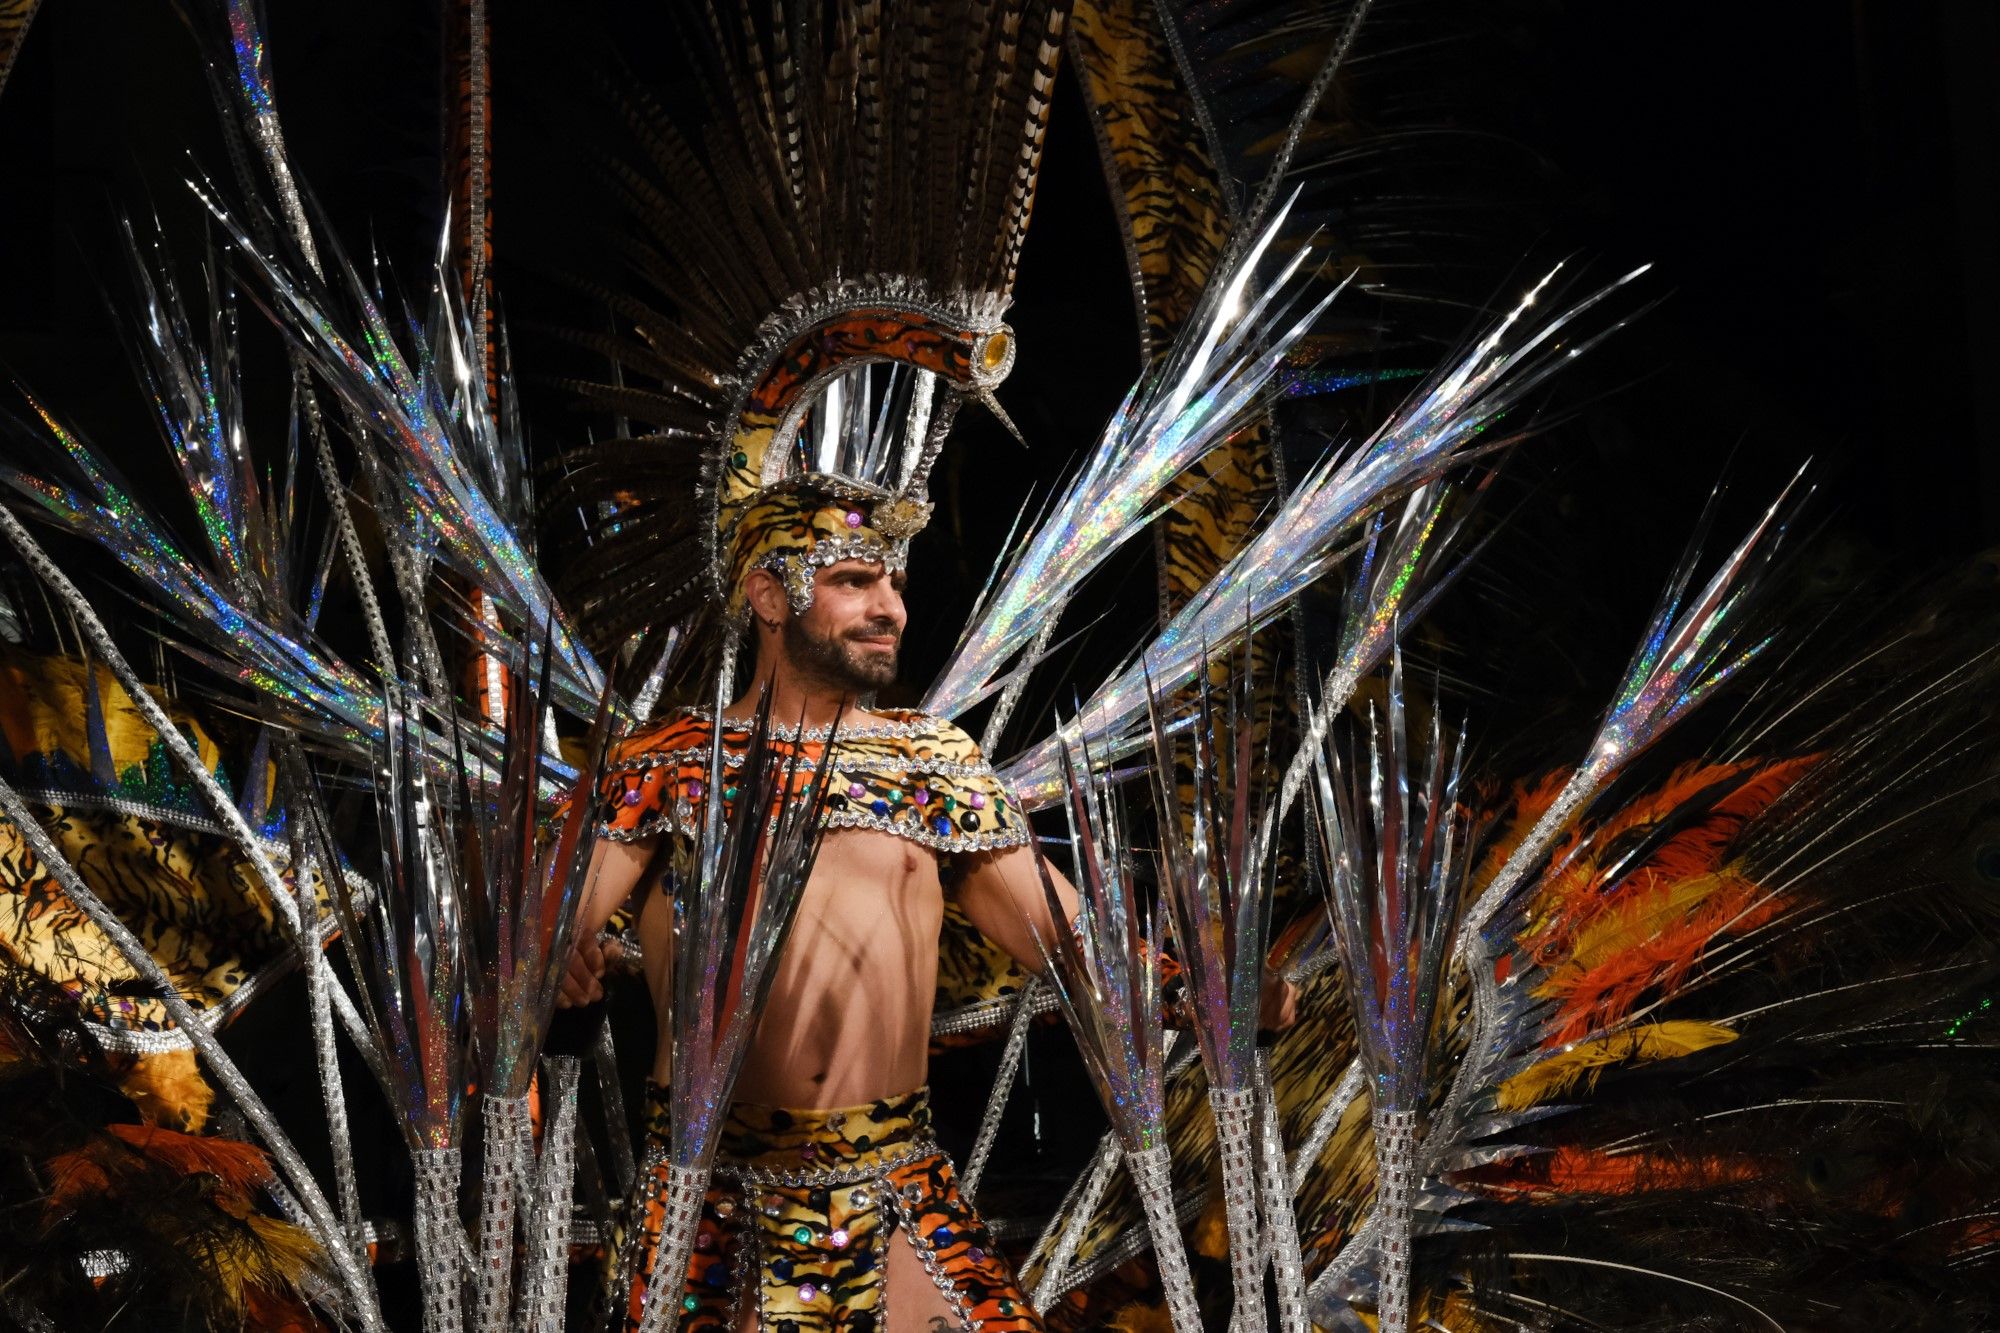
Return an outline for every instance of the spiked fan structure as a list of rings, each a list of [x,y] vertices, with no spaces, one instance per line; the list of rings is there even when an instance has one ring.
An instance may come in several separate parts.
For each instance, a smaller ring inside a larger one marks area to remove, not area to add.
[[[1073,932],[1049,941],[1035,933],[1051,982],[1140,1194],[1174,1325],[1187,1333],[1200,1328],[1200,1315],[1170,1190],[1170,1159],[1164,1135],[1165,1046],[1161,1000],[1162,942],[1166,927],[1158,903],[1150,916],[1134,895],[1134,868],[1121,816],[1107,779],[1092,778],[1087,754],[1081,775],[1067,751],[1062,758],[1068,826],[1078,888],[1078,911]],[[1045,861],[1037,860],[1050,919],[1060,921],[1065,910]]]
[[[644,1291],[641,1333],[663,1333],[680,1317],[680,1288],[731,1093],[792,927],[823,833],[825,756],[834,752],[839,723],[829,731],[820,762],[807,765],[800,745],[786,755],[771,739],[769,691],[762,692],[741,767],[727,764],[721,724],[714,727],[705,773],[709,791],[737,790],[736,802],[706,801],[698,837],[675,871],[674,942],[667,987],[660,999],[660,1029],[671,1050],[672,1133],[668,1155],[667,1212]],[[718,677],[713,703],[719,719],[727,702]]]
[[[1410,1249],[1422,1115],[1429,1095],[1439,1000],[1461,888],[1464,817],[1457,803],[1462,743],[1447,747],[1434,710],[1430,741],[1421,755],[1411,743],[1400,651],[1392,657],[1385,718],[1370,714],[1370,744],[1364,771],[1359,760],[1344,764],[1334,746],[1322,752],[1316,771],[1330,914],[1370,1093],[1376,1164],[1375,1237],[1380,1333],[1408,1333],[1410,1309]]]

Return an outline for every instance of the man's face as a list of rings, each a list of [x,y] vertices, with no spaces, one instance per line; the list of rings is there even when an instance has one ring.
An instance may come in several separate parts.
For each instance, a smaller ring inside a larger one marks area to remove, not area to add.
[[[882,565],[850,559],[816,572],[813,603],[804,615],[791,615],[784,623],[781,640],[793,670],[845,692],[859,695],[893,683],[896,677],[900,639],[907,619],[902,594],[904,576],[889,574]]]

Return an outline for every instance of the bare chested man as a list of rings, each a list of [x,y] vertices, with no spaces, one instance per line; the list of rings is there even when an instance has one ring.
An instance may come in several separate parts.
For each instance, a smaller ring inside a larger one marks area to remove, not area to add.
[[[950,1178],[950,1165],[930,1140],[924,1090],[944,900],[941,870],[949,869],[956,898],[973,924],[1031,971],[1042,966],[1033,933],[1068,929],[1074,891],[1057,875],[1065,920],[1050,917],[1026,824],[962,731],[921,715],[847,710],[835,750],[837,804],[734,1095],[732,1147],[768,1176],[782,1164],[800,1184],[773,1192],[713,1190],[684,1303],[683,1328],[772,1328],[924,1330],[935,1325],[1033,1329],[1040,1325]],[[743,583],[756,641],[756,679],[723,720],[745,730],[759,686],[769,683],[773,718],[804,719],[803,743],[834,720],[844,702],[892,683],[906,617],[899,575],[867,560],[845,560],[817,571],[805,611],[771,569],[750,570]],[[676,828],[670,772],[707,741],[706,719],[681,713],[633,738],[613,767],[604,805],[613,840],[601,845],[562,1002],[581,1005],[600,997],[604,959],[593,940],[616,907],[658,874],[657,848]],[[658,995],[669,947],[670,898],[647,892],[638,923],[650,984]],[[754,1212],[757,1259],[729,1260],[745,1246],[742,1212]],[[1268,1019],[1288,1022],[1289,992],[1275,995]],[[663,1086],[671,1075],[663,1043],[652,1076]]]

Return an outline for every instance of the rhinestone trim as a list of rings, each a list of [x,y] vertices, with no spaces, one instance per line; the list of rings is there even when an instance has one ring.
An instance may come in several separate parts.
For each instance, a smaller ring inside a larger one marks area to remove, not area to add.
[[[876,1160],[866,1164],[781,1170],[719,1157],[714,1170],[716,1176],[748,1186],[800,1188],[826,1188],[878,1182],[888,1172],[930,1156],[939,1155],[939,1150],[934,1141],[927,1139],[913,1143],[893,1157]]]
[[[865,755],[871,773],[901,773],[967,779],[995,776],[991,766],[984,762],[969,763],[938,758],[916,758],[905,760]],[[696,747],[644,751],[623,759],[604,770],[607,777],[692,761],[705,763],[710,755],[707,747]],[[739,770],[746,761],[745,755],[725,750],[725,767]],[[868,739],[844,732],[841,741]],[[836,759],[831,768],[839,769],[838,755],[841,748],[839,742],[835,743]],[[816,743],[810,738],[805,744]],[[787,737],[777,736],[783,742]]]

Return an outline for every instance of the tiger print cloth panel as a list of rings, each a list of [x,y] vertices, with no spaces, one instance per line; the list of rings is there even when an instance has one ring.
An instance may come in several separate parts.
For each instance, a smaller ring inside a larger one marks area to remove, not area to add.
[[[887,1326],[887,1249],[901,1231],[961,1328],[1016,1333],[1042,1328],[985,1226],[959,1192],[951,1162],[933,1141],[927,1091],[923,1090],[854,1107],[804,1110],[733,1104],[725,1122],[715,1184],[706,1195],[681,1296],[680,1328],[691,1333],[733,1333],[753,1301],[759,1327],[794,1333],[878,1333]],[[643,1214],[624,1327],[636,1330],[648,1271],[658,1248],[664,1216],[664,1167],[657,1167],[642,1187]],[[649,1084],[646,1117],[649,1153],[660,1161],[670,1127],[665,1090]]]
[[[25,39],[29,27],[39,7],[40,0],[0,0],[0,92],[4,92],[8,77]]]

